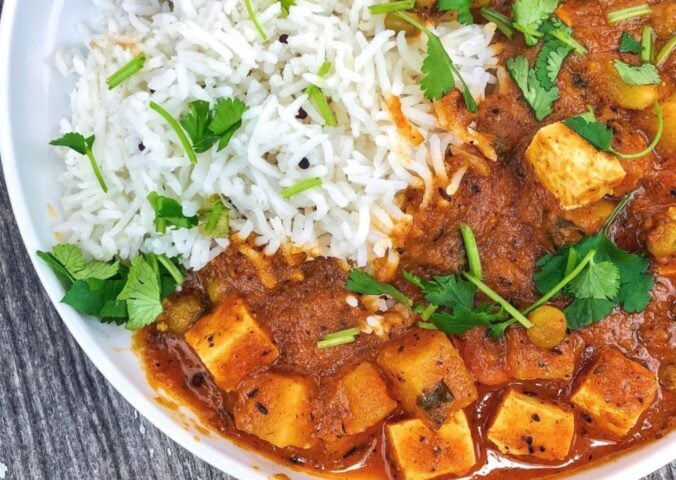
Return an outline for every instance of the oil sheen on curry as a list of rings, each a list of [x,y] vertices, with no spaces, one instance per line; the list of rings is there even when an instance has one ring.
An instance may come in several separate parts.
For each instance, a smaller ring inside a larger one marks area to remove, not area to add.
[[[521,479],[565,475],[666,435],[676,424],[676,316],[674,284],[676,269],[676,64],[668,44],[673,48],[676,3],[568,0],[543,13],[533,26],[520,24],[512,1],[473,2],[469,11],[476,23],[497,22],[498,83],[474,109],[458,88],[433,101],[437,120],[449,130],[471,137],[464,147],[451,147],[444,160],[449,177],[461,168],[466,172],[453,195],[440,186],[429,195],[411,187],[396,199],[409,220],[396,231],[392,252],[362,269],[339,259],[317,257],[288,245],[269,257],[252,242],[233,237],[230,247],[187,281],[166,303],[158,321],[137,333],[136,344],[150,380],[189,407],[214,431],[291,467],[352,478],[423,480],[441,478]],[[416,1],[413,9],[386,12],[386,23],[412,37],[423,34],[409,20],[435,25],[445,2]],[[565,53],[561,66],[544,79],[536,66],[547,49]],[[385,99],[398,114],[397,127],[416,135],[393,98]]]

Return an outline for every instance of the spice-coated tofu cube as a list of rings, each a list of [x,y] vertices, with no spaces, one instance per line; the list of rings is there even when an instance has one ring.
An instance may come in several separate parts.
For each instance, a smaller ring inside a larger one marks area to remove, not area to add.
[[[279,351],[267,334],[256,322],[241,299],[229,297],[219,303],[211,313],[201,318],[185,335],[186,342],[192,347],[213,376],[216,383],[224,391],[235,391],[241,381],[256,371],[274,362],[279,355]]]
[[[360,433],[379,423],[396,407],[397,403],[389,395],[386,383],[379,370],[373,363],[363,362],[340,379],[335,390],[331,392],[328,404],[324,408],[321,433],[326,440],[331,441],[347,436]]]
[[[525,329],[518,327],[512,327],[506,332],[507,344],[507,362],[514,378],[521,380],[533,380],[540,379],[557,380],[569,380],[573,376],[582,344],[581,339],[576,335],[569,335],[557,346],[552,349],[543,349],[533,344],[528,337]]]
[[[308,448],[312,447],[314,426],[311,417],[311,404],[314,393],[314,386],[309,380],[299,376],[266,372],[243,382],[238,392],[238,396],[233,411],[236,427],[281,448],[290,447]]]
[[[404,480],[426,480],[449,474],[462,475],[468,472],[476,463],[473,436],[464,413],[461,409],[454,414],[437,430],[430,430],[420,419],[412,419],[386,425],[387,447],[388,455],[401,473]]]
[[[453,413],[475,401],[478,395],[473,379],[467,370],[458,352],[445,334],[434,330],[415,329],[386,344],[379,353],[378,362],[390,379],[396,395],[406,409],[433,428],[439,428]]]
[[[525,158],[532,166],[537,177],[544,187],[557,197],[562,208],[566,210],[583,206],[601,199],[607,194],[612,193],[614,188],[621,183],[626,173],[615,156],[598,150],[563,123],[557,122],[541,128],[536,134],[525,153]]]
[[[590,371],[585,375],[581,384],[571,398],[573,403],[588,413],[593,425],[617,437],[623,437],[633,428],[642,414],[651,404],[655,399],[657,391],[657,382],[655,374],[640,364],[627,358],[617,350],[609,348],[602,351]]]
[[[495,444],[502,453],[519,456],[528,455],[545,460],[560,460],[568,457],[575,429],[575,418],[573,412],[567,411],[552,403],[543,400],[535,396],[530,396],[510,389],[502,400],[494,420],[488,431],[488,439]]]

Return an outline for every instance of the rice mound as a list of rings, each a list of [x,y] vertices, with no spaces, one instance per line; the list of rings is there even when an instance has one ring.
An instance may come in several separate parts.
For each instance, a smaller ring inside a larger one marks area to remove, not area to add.
[[[62,218],[54,229],[61,240],[77,244],[96,259],[131,258],[141,251],[182,257],[187,268],[199,269],[227,247],[229,240],[203,237],[197,229],[169,229],[165,235],[154,232],[154,212],[145,197],[153,191],[180,201],[186,215],[194,215],[210,195],[219,194],[231,210],[231,228],[242,238],[250,237],[270,255],[289,242],[315,255],[338,257],[363,266],[374,258],[387,255],[393,232],[411,219],[401,210],[395,197],[408,187],[434,189],[438,178],[446,178],[444,159],[449,145],[461,143],[458,137],[439,128],[432,103],[424,97],[419,87],[425,43],[422,35],[414,41],[383,27],[383,16],[372,16],[367,8],[374,0],[298,0],[286,15],[277,0],[252,2],[268,39],[263,41],[248,16],[242,0],[142,0],[94,0],[102,16],[90,30],[81,26],[87,49],[58,51],[53,59],[59,71],[76,79],[71,96],[72,117],[61,121],[60,132],[75,131],[96,137],[94,152],[110,191],[102,192],[85,157],[61,150],[67,168],[61,179],[65,192],[61,202]],[[174,132],[148,105],[155,100],[177,119],[194,99],[216,102],[221,97],[237,97],[247,104],[242,126],[225,149],[198,154],[198,163],[191,165]],[[437,31],[476,99],[482,99],[498,61],[490,45],[495,27],[450,23]],[[387,95],[400,97],[403,113],[421,132],[425,140],[416,148],[400,136],[382,99]],[[309,84],[317,84],[329,98],[339,126],[328,128],[304,92]],[[141,51],[147,58],[144,70],[110,92],[104,80]],[[279,191],[310,177],[321,177],[323,185],[284,200]],[[333,66],[325,79],[315,74],[326,60]],[[297,118],[300,107],[309,114],[306,120]],[[303,157],[310,161],[307,170],[298,166]]]

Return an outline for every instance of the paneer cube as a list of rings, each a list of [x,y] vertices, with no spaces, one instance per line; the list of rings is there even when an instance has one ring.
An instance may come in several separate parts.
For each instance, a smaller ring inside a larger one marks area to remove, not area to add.
[[[615,156],[598,150],[563,123],[557,122],[541,128],[536,134],[525,153],[525,158],[532,166],[537,177],[544,187],[557,197],[563,210],[580,207],[599,200],[613,191],[614,187],[620,184],[625,176],[625,172],[621,164]]]
[[[527,335],[526,330],[520,327],[512,327],[506,332],[507,346],[507,362],[514,378],[521,380],[568,380],[572,378],[582,346],[582,340],[576,335],[569,335],[557,346],[552,349],[542,349],[531,342]]]
[[[257,323],[248,310],[242,299],[234,297],[227,297],[219,303],[213,311],[199,320],[185,334],[186,341],[192,347],[213,376],[217,386],[226,391],[234,391],[245,378],[264,367],[272,364],[279,355],[279,351],[268,335]]]
[[[458,352],[445,334],[435,330],[414,329],[405,335],[386,344],[379,353],[378,362],[392,382],[395,394],[409,412],[421,419],[432,428],[438,428],[457,411],[475,401],[478,395],[474,380],[467,370]]]
[[[460,409],[450,417],[437,431],[429,429],[421,420],[417,419],[406,420],[386,425],[387,448],[388,454],[402,475],[404,480],[426,480],[436,478],[442,475],[465,475],[476,463],[473,437],[464,412]]]
[[[530,456],[545,460],[562,460],[568,456],[575,429],[575,417],[573,412],[565,410],[554,404],[533,396],[528,395],[510,389],[501,401],[494,420],[487,433],[487,437],[502,453],[519,456]]]
[[[314,426],[311,417],[311,405],[315,388],[311,381],[299,376],[266,372],[247,380],[241,385],[233,411],[236,427],[281,448],[289,447],[308,448],[312,447]]]
[[[321,435],[328,441],[333,441],[343,437],[358,434],[377,424],[387,416],[397,405],[396,401],[391,398],[388,392],[387,385],[379,370],[373,363],[363,362],[339,380],[335,390],[331,391],[328,403],[324,408],[324,414],[322,418]]]
[[[593,425],[616,437],[625,437],[636,424],[643,413],[655,400],[657,391],[657,380],[655,374],[640,364],[627,358],[617,350],[610,348],[603,350],[589,372],[585,375],[581,384],[571,398],[572,402],[583,410],[588,413]]]

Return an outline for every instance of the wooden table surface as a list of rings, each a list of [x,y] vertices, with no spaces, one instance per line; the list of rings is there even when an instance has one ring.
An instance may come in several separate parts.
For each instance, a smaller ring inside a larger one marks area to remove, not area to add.
[[[100,480],[233,479],[201,461],[174,443],[145,420],[110,386],[83,353],[70,335],[45,294],[32,267],[16,226],[3,181],[0,185],[0,289],[2,296],[0,303],[0,480]],[[653,480],[674,480],[676,476],[676,462],[646,478]]]

